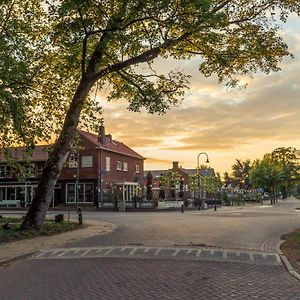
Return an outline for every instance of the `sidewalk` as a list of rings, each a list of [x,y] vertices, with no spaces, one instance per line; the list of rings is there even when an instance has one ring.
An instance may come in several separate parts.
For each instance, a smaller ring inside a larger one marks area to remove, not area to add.
[[[42,249],[48,249],[54,247],[58,247],[63,245],[68,242],[75,241],[81,239],[90,237],[96,235],[103,235],[113,231],[115,226],[111,224],[103,222],[95,221],[87,221],[83,223],[86,225],[84,228],[66,232],[50,236],[44,236],[7,243],[2,245],[0,243],[0,265],[20,258],[24,256],[25,257],[33,253]]]

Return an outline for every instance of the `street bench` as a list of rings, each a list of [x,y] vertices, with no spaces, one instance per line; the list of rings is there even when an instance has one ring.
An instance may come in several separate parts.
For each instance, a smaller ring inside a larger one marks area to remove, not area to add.
[[[13,206],[19,208],[21,207],[21,201],[19,200],[0,200],[0,206],[5,207]]]

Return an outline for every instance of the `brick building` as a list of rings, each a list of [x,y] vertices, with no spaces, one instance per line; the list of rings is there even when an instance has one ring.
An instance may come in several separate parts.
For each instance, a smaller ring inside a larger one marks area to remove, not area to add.
[[[144,184],[146,185],[147,176],[148,172],[151,172],[152,178],[152,189],[155,197],[157,198],[159,193],[160,185],[159,177],[162,175],[166,174],[169,170],[176,172],[180,175],[183,180],[184,190],[184,198],[186,199],[191,197],[191,193],[188,188],[190,176],[192,175],[196,175],[198,170],[196,169],[186,169],[181,166],[180,167],[178,162],[173,162],[172,164],[172,168],[170,169],[154,170],[148,170],[144,172]],[[211,176],[215,176],[215,173],[213,168],[208,168],[206,169],[200,169],[199,171],[200,175],[204,177]],[[177,189],[177,195],[178,193],[178,187]]]
[[[62,170],[56,185],[53,200],[51,206],[71,204],[78,202],[82,204],[93,205],[101,207],[101,203],[114,197],[118,200],[130,201],[134,195],[138,194],[141,186],[143,186],[143,168],[144,158],[126,145],[120,142],[113,140],[110,134],[106,135],[104,126],[101,126],[98,135],[78,130],[80,145],[79,150],[75,153],[71,154]],[[34,194],[42,168],[48,157],[47,146],[36,146],[29,162],[25,163],[24,154],[25,149],[21,147],[10,149],[11,156],[17,161],[24,166],[23,170],[26,170],[22,180],[18,179],[16,173],[9,165],[3,154],[0,154],[0,202],[9,200],[13,203],[19,200],[22,205],[30,203]]]

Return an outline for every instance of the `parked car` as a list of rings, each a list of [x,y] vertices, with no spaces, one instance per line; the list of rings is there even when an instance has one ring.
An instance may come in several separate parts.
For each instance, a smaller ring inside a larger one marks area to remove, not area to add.
[[[263,201],[264,200],[266,200],[270,199],[270,196],[268,192],[264,192],[262,196]]]

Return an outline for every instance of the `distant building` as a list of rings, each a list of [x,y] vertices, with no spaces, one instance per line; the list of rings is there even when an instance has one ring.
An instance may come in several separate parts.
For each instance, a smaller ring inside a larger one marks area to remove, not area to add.
[[[110,134],[106,135],[104,126],[101,126],[98,135],[78,130],[80,141],[80,150],[76,153],[71,154],[62,170],[56,185],[52,203],[53,206],[71,204],[78,202],[82,204],[88,204],[97,206],[108,199],[112,194],[120,200],[130,201],[132,197],[138,193],[140,188],[143,184],[144,158],[126,145],[120,142],[113,140]],[[10,167],[3,154],[4,153],[0,153],[0,205],[2,200],[12,200],[19,201],[24,205],[30,203],[34,194],[43,167],[48,157],[48,146],[36,146],[30,159],[26,166],[29,172],[23,182],[17,181],[17,175]],[[12,157],[21,164],[25,164],[24,155],[25,149],[21,147],[17,147],[9,150]],[[75,193],[75,185],[78,173],[78,193]]]
[[[180,167],[178,162],[173,162],[173,165],[171,169],[153,170],[146,170],[144,173],[144,181],[146,177],[148,172],[150,171],[152,175],[153,179],[152,180],[152,187],[154,191],[154,192],[159,190],[160,184],[159,178],[160,176],[165,174],[170,170],[179,173],[179,174],[183,180],[184,187],[185,193],[185,198],[189,197],[188,189],[189,181],[189,176],[194,175],[196,175],[198,171],[197,169],[186,169],[181,166]],[[200,175],[205,177],[208,176],[215,176],[215,173],[213,168],[208,168],[206,169],[200,169],[199,171]]]

